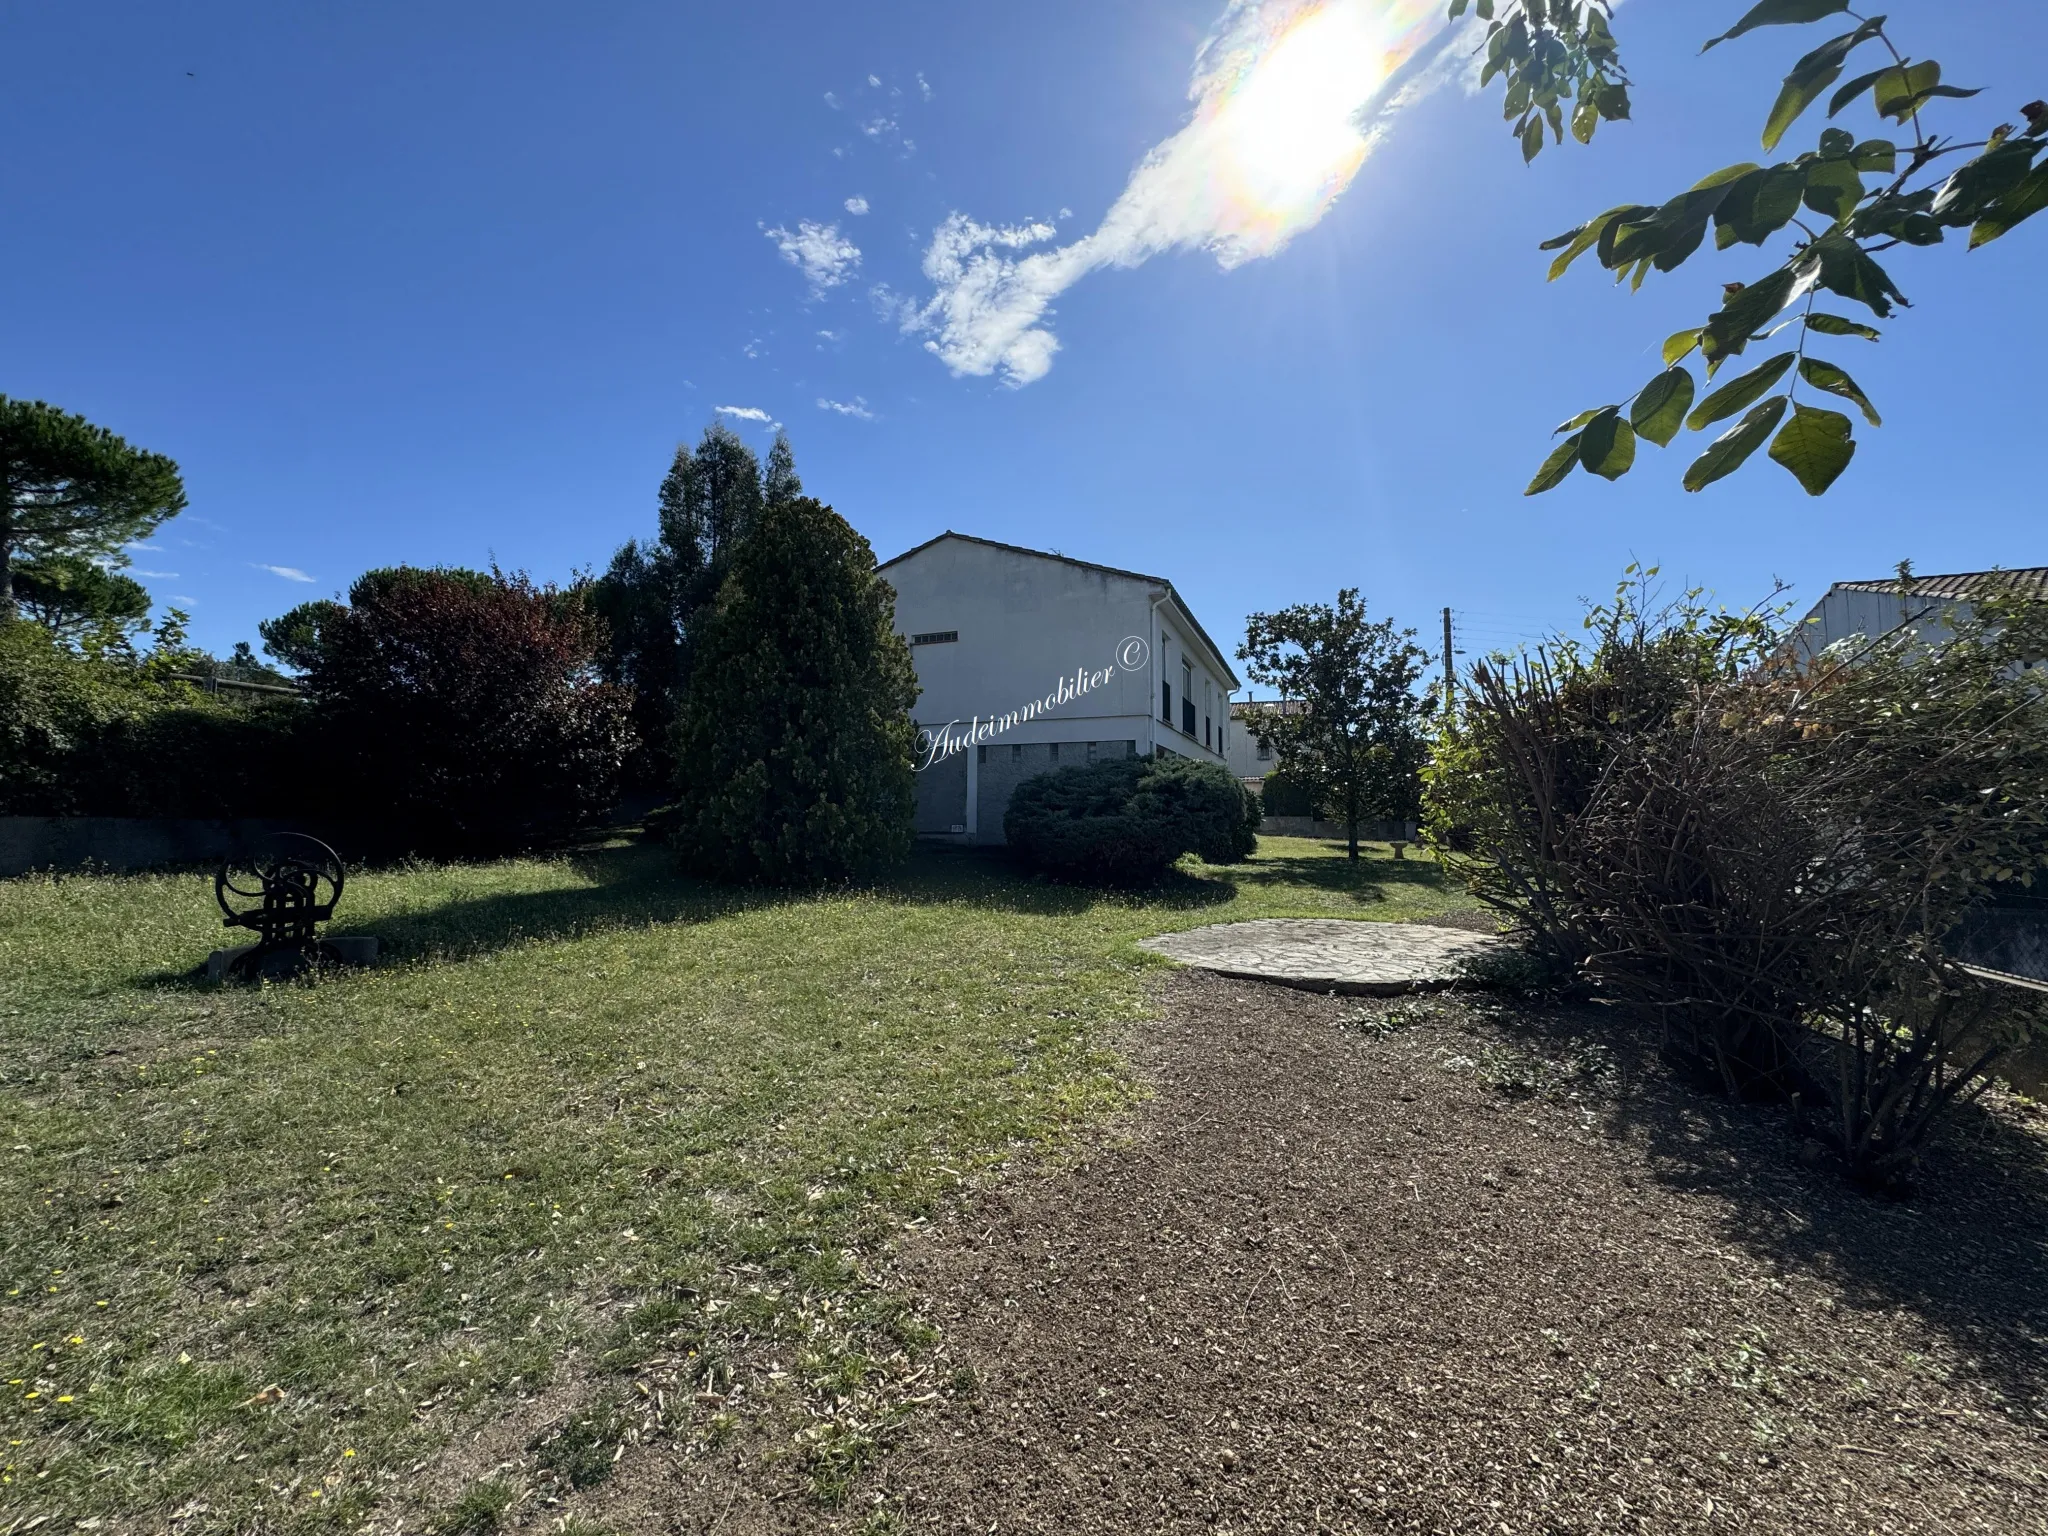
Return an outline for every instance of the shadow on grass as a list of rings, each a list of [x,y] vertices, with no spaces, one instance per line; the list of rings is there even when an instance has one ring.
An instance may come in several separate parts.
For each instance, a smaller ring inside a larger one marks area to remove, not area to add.
[[[862,893],[908,905],[947,904],[1049,917],[1077,916],[1104,905],[1140,906],[1169,911],[1197,910],[1228,903],[1238,894],[1232,882],[1174,871],[1155,885],[1126,890],[1070,885],[1034,878],[997,850],[920,847],[904,867],[872,881],[812,890],[729,886],[695,879],[681,872],[666,849],[644,843],[586,848],[568,855],[569,863],[589,884],[539,891],[503,891],[352,921],[344,910],[332,931],[375,936],[385,957],[395,961],[458,961],[523,943],[572,941],[595,933],[701,922],[774,907],[800,905],[824,896]],[[191,984],[190,973],[146,978],[156,984]]]
[[[1970,1370],[1995,1385],[2021,1415],[2040,1412],[2048,1397],[2048,1139],[1976,1104],[1955,1114],[1926,1152],[1911,1199],[1897,1200],[1848,1186],[1830,1160],[1803,1166],[1789,1113],[1779,1106],[1734,1103],[1692,1086],[1660,1058],[1652,1032],[1592,1008],[1563,1012],[1535,1031],[1596,1041],[1617,1054],[1624,1082],[1607,1116],[1615,1138],[1644,1146],[1652,1175],[1668,1187],[1715,1202],[1723,1240],[1790,1271],[1827,1275],[1848,1298],[1842,1317],[1845,1345],[1857,1310],[1909,1309],[1951,1342]]]
[[[1231,868],[1230,879],[1241,886],[1302,886],[1349,895],[1363,904],[1388,900],[1387,886],[1441,888],[1447,878],[1435,863],[1418,858],[1399,860],[1362,857],[1355,863],[1340,855],[1336,857],[1260,856],[1249,863]]]

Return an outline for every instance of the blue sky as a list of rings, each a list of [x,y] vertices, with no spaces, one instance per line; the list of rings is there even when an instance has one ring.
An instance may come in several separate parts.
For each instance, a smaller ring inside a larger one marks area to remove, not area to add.
[[[16,1],[0,10],[1,393],[55,401],[182,463],[192,507],[133,557],[157,598],[191,607],[199,640],[223,651],[263,619],[379,564],[489,562],[560,581],[652,528],[654,491],[678,440],[694,440],[719,407],[762,449],[784,423],[806,482],[889,556],[948,527],[1171,576],[1218,638],[1240,635],[1243,614],[1361,586],[1372,606],[1434,635],[1446,604],[1475,648],[1564,623],[1638,557],[1745,604],[1782,577],[1809,599],[1838,577],[2048,563],[2037,463],[2044,219],[1983,251],[1901,252],[1892,270],[1915,304],[1879,346],[1844,342],[1841,355],[1887,416],[1833,494],[1815,501],[1765,461],[1696,497],[1677,488],[1690,436],[1613,486],[1580,476],[1544,499],[1519,495],[1560,419],[1639,385],[1663,336],[1708,311],[1722,280],[1760,275],[1770,258],[1708,255],[1630,296],[1589,264],[1548,285],[1537,242],[1618,201],[1657,201],[1719,165],[1750,158],[1778,75],[1824,32],[1776,28],[1698,56],[1743,6],[1633,0],[1616,19],[1636,83],[1636,120],[1523,166],[1488,98],[1450,84],[1399,105],[1348,186],[1315,181],[1327,143],[1304,129],[1305,169],[1262,149],[1280,212],[1250,226],[1211,186],[1134,182],[1133,167],[1190,125],[1190,85],[1226,0],[1041,0],[1034,7],[481,3],[313,5]],[[1901,0],[1892,31],[1987,95],[1950,110],[1959,127],[2011,117],[2047,85],[2048,13],[2007,0],[1956,7]],[[1368,8],[1405,47],[1418,0],[1340,0]],[[932,264],[941,230],[965,265]]]

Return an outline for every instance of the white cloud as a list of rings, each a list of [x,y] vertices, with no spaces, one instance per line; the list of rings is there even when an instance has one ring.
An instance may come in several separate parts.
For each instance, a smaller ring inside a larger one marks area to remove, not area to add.
[[[845,334],[843,331],[837,331],[829,329],[820,329],[815,333],[818,337],[826,341],[835,343],[843,339]]]
[[[839,110],[842,104],[836,93],[828,90],[823,96],[824,101],[832,110]]]
[[[304,583],[312,583],[316,578],[295,567],[252,562],[252,568],[264,570],[289,581]]]
[[[882,83],[878,76],[872,73],[867,76],[867,84],[873,88],[879,88]]]
[[[169,601],[193,607],[202,606],[201,602],[195,597],[185,594],[166,594]]]
[[[851,402],[843,402],[820,397],[817,401],[818,408],[864,421],[871,421],[875,419],[874,413],[868,407],[863,397],[856,396]]]
[[[933,99],[933,91],[922,71],[916,73],[915,80],[921,95],[926,102]]]
[[[141,577],[160,580],[179,579],[181,573],[134,568],[131,574]]]
[[[866,198],[861,196],[854,196],[846,199],[843,206],[848,213],[857,216],[863,216],[869,213],[870,206]]]
[[[935,291],[926,303],[901,307],[901,323],[958,376],[999,374],[1013,388],[1029,384],[1047,373],[1060,343],[1045,323],[1057,298],[1085,275],[1105,267],[1134,268],[1169,250],[1206,250],[1226,270],[1283,251],[1294,235],[1318,222],[1347,187],[1401,109],[1457,72],[1445,46],[1460,30],[1442,26],[1437,7],[1368,0],[1231,0],[1197,55],[1188,91],[1194,107],[1188,123],[1145,155],[1097,230],[1067,244],[1016,254],[1054,240],[1058,229],[1051,223],[985,224],[956,211],[936,228],[922,266]]]
[[[141,543],[131,543],[123,547],[128,551],[141,552],[163,552],[163,546]]]
[[[724,405],[715,406],[716,413],[733,419],[772,425],[774,418],[762,408]]]
[[[891,117],[879,115],[861,125],[861,130],[867,137],[878,141],[895,133],[898,127],[897,120]]]
[[[849,280],[859,268],[862,254],[858,247],[841,236],[836,224],[824,225],[801,219],[795,232],[779,227],[764,230],[765,235],[774,241],[785,260],[803,272],[816,296]]]

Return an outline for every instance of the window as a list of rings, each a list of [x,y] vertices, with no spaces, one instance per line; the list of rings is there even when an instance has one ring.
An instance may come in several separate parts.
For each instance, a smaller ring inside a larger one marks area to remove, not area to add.
[[[1086,754],[1086,761],[1092,764],[1096,759],[1096,743],[1092,742],[1087,743],[1085,748]]]
[[[977,749],[978,756],[977,759],[978,764],[987,764],[987,745],[980,745]]]
[[[1023,757],[1023,746],[1020,744],[1012,744],[1012,757],[1011,759],[1013,763],[1021,762]]]
[[[1210,745],[1212,728],[1212,717],[1206,714],[1203,718],[1203,739],[1205,747]]]
[[[918,646],[958,642],[958,631],[950,630],[941,632],[928,632],[913,634],[908,641],[912,647]]]
[[[1057,763],[1060,758],[1060,746],[1057,742],[1049,744],[1049,757],[1052,762]]]
[[[1256,756],[1261,761],[1270,761],[1273,755],[1271,743],[1261,740],[1257,746]]]

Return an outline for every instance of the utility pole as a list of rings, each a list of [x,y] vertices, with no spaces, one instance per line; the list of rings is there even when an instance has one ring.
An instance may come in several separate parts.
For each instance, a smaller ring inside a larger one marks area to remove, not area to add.
[[[1447,605],[1442,611],[1443,625],[1444,717],[1446,722],[1450,722],[1455,706],[1455,673],[1453,643],[1452,610]]]

